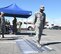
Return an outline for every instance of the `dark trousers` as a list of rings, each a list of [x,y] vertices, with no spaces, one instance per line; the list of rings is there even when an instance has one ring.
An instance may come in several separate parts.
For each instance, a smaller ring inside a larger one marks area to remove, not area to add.
[[[13,28],[13,33],[16,34],[17,32],[17,27],[15,25]]]
[[[4,27],[3,25],[1,29],[2,33],[2,38],[4,38]]]

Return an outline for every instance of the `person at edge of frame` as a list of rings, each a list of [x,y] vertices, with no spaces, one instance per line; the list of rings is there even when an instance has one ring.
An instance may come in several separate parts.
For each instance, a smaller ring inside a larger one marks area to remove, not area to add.
[[[5,22],[4,13],[2,11],[0,14],[1,26],[2,38],[4,38],[5,28]]]

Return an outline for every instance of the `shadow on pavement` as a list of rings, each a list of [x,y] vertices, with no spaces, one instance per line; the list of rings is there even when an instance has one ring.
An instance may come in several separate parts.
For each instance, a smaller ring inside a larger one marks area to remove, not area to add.
[[[5,38],[0,38],[0,40],[17,40],[19,38],[17,37],[3,37]]]
[[[44,36],[46,36],[46,34],[41,34]]]
[[[47,43],[41,45],[43,46],[50,45],[57,44],[61,44],[61,42],[50,42],[52,43]]]
[[[30,34],[35,35],[35,33],[28,33],[22,32],[24,33],[17,32],[16,35],[32,35]]]

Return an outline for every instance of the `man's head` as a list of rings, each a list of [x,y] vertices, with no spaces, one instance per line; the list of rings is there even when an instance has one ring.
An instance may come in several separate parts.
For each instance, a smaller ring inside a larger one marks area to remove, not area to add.
[[[0,15],[3,16],[5,14],[2,12],[0,12]]]
[[[43,5],[41,5],[40,10],[40,12],[43,12],[45,8]]]
[[[14,18],[15,19],[16,19],[15,15]]]

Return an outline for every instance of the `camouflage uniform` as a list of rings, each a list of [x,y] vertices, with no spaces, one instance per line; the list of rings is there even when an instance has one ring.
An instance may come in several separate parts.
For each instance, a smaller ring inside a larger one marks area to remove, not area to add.
[[[37,12],[35,15],[35,21],[34,22],[36,27],[35,28],[36,34],[35,39],[36,37],[36,40],[40,41],[43,29],[45,24],[45,21],[46,17],[45,19],[46,16],[44,12],[43,13],[41,12]]]

